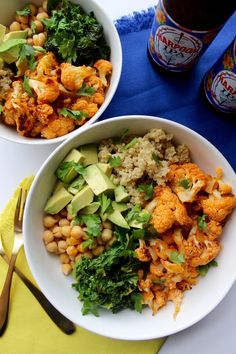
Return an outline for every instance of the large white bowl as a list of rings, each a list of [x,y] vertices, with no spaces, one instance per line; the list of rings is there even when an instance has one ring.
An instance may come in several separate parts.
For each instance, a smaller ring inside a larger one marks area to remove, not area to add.
[[[181,310],[176,319],[173,318],[174,304],[170,303],[158,312],[156,316],[152,316],[150,309],[145,309],[142,314],[127,310],[114,314],[102,310],[99,318],[92,315],[82,316],[81,311],[81,304],[77,298],[78,294],[71,287],[74,278],[65,276],[61,273],[58,257],[52,255],[47,252],[42,240],[43,228],[42,220],[43,216],[43,209],[56,180],[54,172],[59,164],[71,149],[87,143],[97,142],[102,139],[121,134],[127,127],[132,134],[143,134],[151,128],[162,128],[168,132],[173,133],[177,142],[187,143],[191,151],[192,158],[206,173],[215,174],[215,167],[221,166],[224,171],[226,180],[233,185],[234,193],[236,189],[236,184],[234,171],[226,160],[218,150],[204,138],[195,132],[184,126],[168,120],[149,116],[123,116],[96,123],[82,131],[59,146],[45,162],[36,176],[30,191],[26,207],[24,222],[24,241],[26,256],[33,275],[40,288],[57,309],[76,324],[98,334],[118,339],[131,340],[145,340],[169,335],[187,328],[200,320],[216,307],[230,289],[236,278],[236,259],[235,255],[236,243],[235,231],[236,227],[236,216],[232,214],[224,229],[221,239],[224,247],[217,259],[219,266],[211,269],[205,278],[200,279],[199,284],[190,291],[186,292],[181,306]]]
[[[113,70],[110,85],[107,91],[104,102],[95,115],[83,126],[61,137],[52,139],[34,138],[28,138],[20,136],[16,131],[16,130],[0,123],[0,137],[14,142],[26,144],[42,145],[59,143],[70,137],[77,135],[78,130],[82,130],[86,126],[90,125],[98,119],[108,106],[116,91],[120,78],[122,66],[122,50],[119,36],[115,27],[112,21],[106,13],[104,9],[98,5],[94,0],[70,0],[71,2],[80,4],[87,13],[92,11],[97,19],[103,26],[105,38],[111,49],[111,53],[110,60],[113,65]],[[4,2],[4,6],[1,6],[0,17],[0,24],[9,25],[13,19],[16,10],[21,9],[26,4],[30,2],[35,3],[37,6],[43,2],[40,0],[25,1],[23,0],[8,0]]]

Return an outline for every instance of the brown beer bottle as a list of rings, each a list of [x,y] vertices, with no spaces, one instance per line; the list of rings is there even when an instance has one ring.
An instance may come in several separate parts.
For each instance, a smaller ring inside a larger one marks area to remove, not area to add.
[[[190,69],[204,52],[213,40],[224,24],[236,8],[236,0],[226,0],[222,1],[214,0],[159,0],[156,10],[148,44],[149,55],[157,66],[161,67],[169,71],[178,72],[182,72]]]

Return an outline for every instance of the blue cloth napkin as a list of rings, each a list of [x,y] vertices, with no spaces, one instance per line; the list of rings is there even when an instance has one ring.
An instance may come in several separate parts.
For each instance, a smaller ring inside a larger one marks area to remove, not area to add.
[[[211,110],[206,104],[200,91],[201,82],[204,75],[224,51],[233,39],[236,33],[236,12],[232,15],[223,28],[195,66],[188,74],[171,75],[158,72],[152,64],[147,55],[147,44],[154,13],[154,9],[152,8],[140,13],[135,13],[130,16],[122,18],[116,22],[122,45],[123,53],[123,66],[121,78],[117,91],[113,99],[101,118],[102,119],[123,115],[130,115],[135,114],[159,116],[185,125],[199,133],[211,142],[225,157],[234,169],[236,169],[236,116],[220,115]]]

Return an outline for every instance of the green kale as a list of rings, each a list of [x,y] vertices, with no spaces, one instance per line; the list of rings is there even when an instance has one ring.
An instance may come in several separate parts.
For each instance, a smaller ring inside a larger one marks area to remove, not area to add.
[[[84,257],[76,264],[76,269],[75,274],[76,282],[72,285],[79,293],[79,298],[83,303],[82,313],[84,314],[93,313],[94,315],[98,315],[98,309],[102,308],[110,310],[114,313],[127,308],[134,309],[141,312],[142,308],[142,298],[138,291],[137,285],[138,279],[137,270],[142,267],[142,263],[135,256],[133,251],[128,250],[122,245],[117,245],[92,260]]]
[[[110,49],[105,40],[102,25],[97,21],[92,12],[87,15],[79,4],[72,4],[67,0],[54,1],[50,3],[49,8],[52,12],[50,18],[42,20],[46,28],[48,36],[44,47],[49,51],[56,53],[60,60],[72,63],[76,65],[92,65],[99,59],[109,59],[110,53]],[[55,10],[52,10],[52,6],[57,6]]]

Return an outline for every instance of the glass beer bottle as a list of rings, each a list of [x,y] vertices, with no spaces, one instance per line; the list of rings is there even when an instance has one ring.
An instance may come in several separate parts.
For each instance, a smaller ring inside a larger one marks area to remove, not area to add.
[[[159,0],[156,10],[148,44],[149,55],[157,66],[161,67],[169,71],[178,72],[182,72],[190,69],[204,52],[210,44],[224,24],[236,8],[236,0],[217,1],[213,0]]]
[[[236,116],[236,36],[235,38],[228,47],[211,68],[205,75],[202,83],[202,87],[204,95],[211,107],[219,112],[224,113],[231,114]]]

